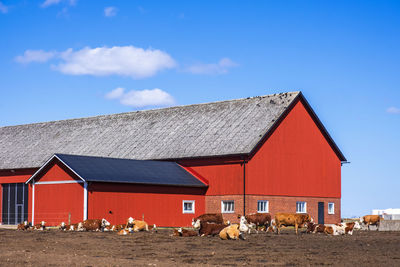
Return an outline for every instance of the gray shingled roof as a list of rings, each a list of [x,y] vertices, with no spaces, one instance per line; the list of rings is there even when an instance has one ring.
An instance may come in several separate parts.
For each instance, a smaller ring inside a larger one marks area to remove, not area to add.
[[[173,159],[197,157],[249,154],[273,124],[301,92],[293,92],[250,98],[174,107],[84,118],[13,126],[0,127],[0,169],[9,169],[39,167],[49,158],[56,153],[136,159]]]

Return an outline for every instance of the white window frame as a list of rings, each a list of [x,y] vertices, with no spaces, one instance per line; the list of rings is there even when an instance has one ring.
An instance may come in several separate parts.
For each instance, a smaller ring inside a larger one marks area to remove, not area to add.
[[[222,200],[221,203],[221,213],[234,213],[235,211],[235,201],[233,200]],[[232,211],[225,211],[224,207],[225,207],[224,203],[232,203],[232,207],[233,207]]]
[[[335,214],[335,203],[331,202],[329,202],[328,205],[328,214]],[[330,208],[331,205],[332,208]]]
[[[303,201],[297,201],[296,204],[296,213],[307,213],[307,202]],[[303,203],[304,205],[304,210],[299,211],[297,208],[298,208],[298,204],[300,203]]]
[[[187,214],[194,214],[195,212],[195,201],[193,200],[183,200],[182,203],[182,213]],[[191,203],[192,205],[192,210],[185,210],[185,203]]]
[[[257,213],[268,213],[269,211],[269,201],[267,200],[258,200],[257,203]],[[261,202],[262,203],[264,203],[262,204],[266,203],[266,210],[263,211],[259,210]]]

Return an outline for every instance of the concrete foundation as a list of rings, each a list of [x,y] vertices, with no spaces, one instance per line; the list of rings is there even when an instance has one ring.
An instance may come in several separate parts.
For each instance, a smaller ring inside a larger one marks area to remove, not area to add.
[[[400,231],[400,220],[382,220],[380,224],[379,231]]]

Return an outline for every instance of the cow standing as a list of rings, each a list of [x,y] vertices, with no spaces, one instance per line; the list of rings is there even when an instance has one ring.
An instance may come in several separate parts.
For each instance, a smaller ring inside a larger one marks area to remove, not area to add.
[[[195,226],[196,223],[198,228],[201,221],[204,222],[220,224],[224,224],[225,223],[223,219],[223,217],[221,213],[205,213],[207,214],[203,214],[197,217],[192,219],[192,226]]]
[[[249,214],[244,216],[246,220],[249,224],[250,226],[255,225],[255,232],[256,230],[257,234],[260,227],[265,227],[265,229],[269,229],[268,228],[271,224],[271,215],[268,213],[252,213],[254,214]],[[240,216],[242,215],[238,215],[238,218],[242,217]]]
[[[367,215],[360,218],[360,223],[362,223],[368,227],[368,230],[370,230],[370,225],[376,225],[377,229],[376,228],[377,232],[379,229],[380,223],[383,218],[382,218],[378,215]]]
[[[313,222],[313,220],[309,214],[302,214],[282,213],[277,213],[275,216],[275,222],[277,230],[277,234],[280,234],[280,228],[283,226],[294,226],[296,234],[298,234],[298,228],[304,226],[306,223]]]

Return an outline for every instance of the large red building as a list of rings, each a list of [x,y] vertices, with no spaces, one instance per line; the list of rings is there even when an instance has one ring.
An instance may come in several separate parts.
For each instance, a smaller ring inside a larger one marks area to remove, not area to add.
[[[341,178],[341,164],[347,161],[300,91],[251,98],[94,117],[6,127],[0,127],[0,182],[2,186],[2,224],[14,224],[26,219],[30,221],[45,220],[53,224],[68,220],[76,222],[86,218],[106,218],[114,223],[122,222],[128,217],[143,218],[147,221],[162,226],[189,226],[192,217],[205,212],[222,212],[226,219],[234,220],[237,214],[260,212],[306,212],[321,223],[332,223],[340,221]],[[178,176],[158,167],[166,161],[174,165],[182,176],[179,182],[173,183]],[[123,162],[120,168],[116,168],[105,162]],[[153,171],[151,176],[139,175],[139,171]],[[61,157],[74,158],[73,163],[63,161]],[[94,163],[99,157],[106,161],[101,164]],[[129,166],[134,163],[143,167],[137,169]],[[108,175],[99,180],[100,173]]]

